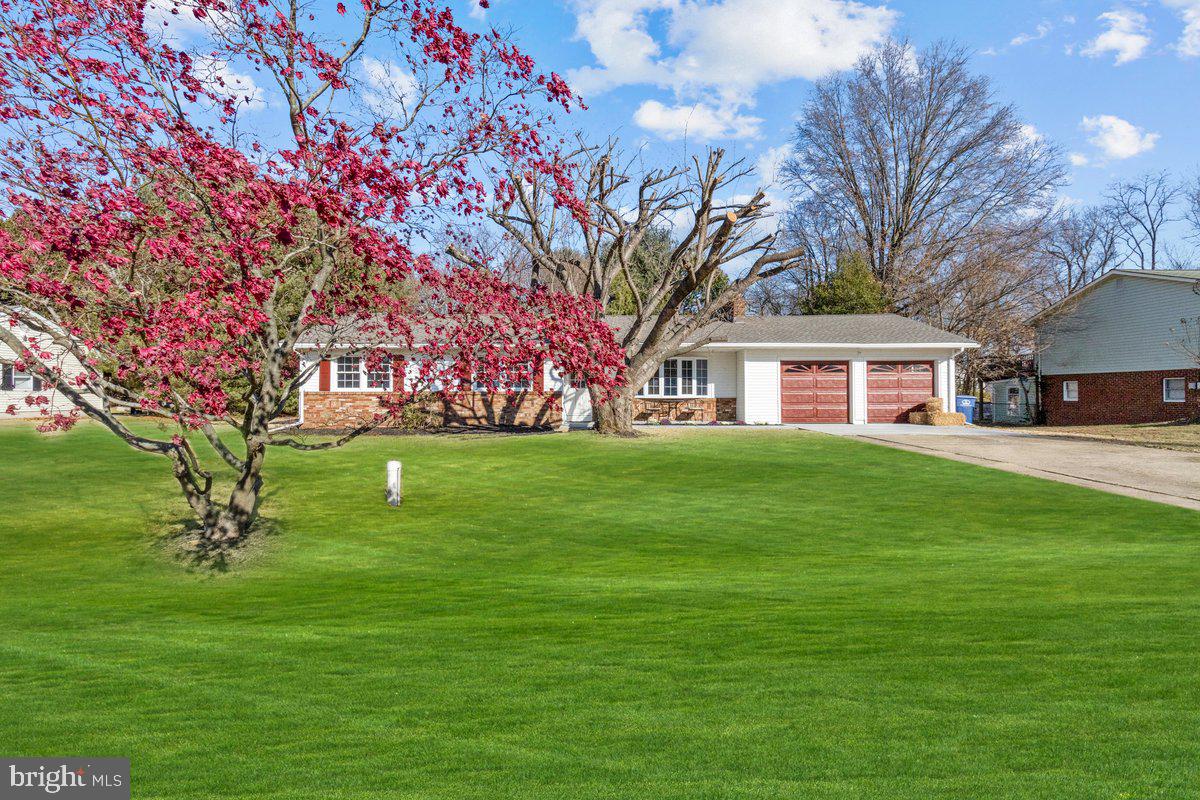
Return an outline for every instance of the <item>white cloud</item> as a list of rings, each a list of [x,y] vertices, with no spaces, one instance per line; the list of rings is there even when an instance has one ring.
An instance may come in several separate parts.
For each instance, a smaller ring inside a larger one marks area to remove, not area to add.
[[[1077,152],[1073,152],[1068,155],[1069,162],[1075,167],[1083,167],[1088,165],[1089,160],[1085,154]]]
[[[395,116],[407,116],[406,105],[412,102],[418,91],[417,81],[411,73],[394,61],[384,61],[368,56],[363,59],[363,71],[367,85],[372,90],[364,92],[363,98],[367,105],[379,114]]]
[[[161,36],[164,42],[176,48],[181,48],[191,38],[209,36],[220,31],[222,27],[231,28],[236,27],[237,21],[231,11],[219,11],[207,6],[202,19],[196,16],[196,5],[188,0],[148,0],[144,12],[143,29],[151,36]]]
[[[252,76],[234,71],[227,61],[209,56],[196,56],[193,60],[193,73],[213,94],[235,100],[238,105],[252,111],[264,109],[266,105],[263,90],[257,85]]]
[[[1048,35],[1053,29],[1054,25],[1046,20],[1037,25],[1034,33],[1022,33],[1010,40],[1010,45],[1016,47],[1041,39]]]
[[[625,85],[651,85],[674,92],[679,109],[698,101],[726,121],[742,116],[742,109],[754,106],[754,93],[761,85],[798,78],[815,79],[852,66],[856,60],[884,39],[898,15],[889,8],[847,0],[571,0],[577,19],[576,36],[588,43],[596,64],[570,71],[568,77],[573,88],[585,97]],[[757,125],[733,126],[754,135]]]
[[[466,0],[468,8],[468,16],[476,21],[483,22],[487,19],[487,9],[480,5],[479,0]]]
[[[1161,134],[1148,132],[1119,117],[1112,115],[1098,115],[1083,118],[1080,125],[1081,129],[1092,134],[1087,140],[1104,154],[1109,159],[1119,160],[1131,158],[1154,148]]]
[[[1100,57],[1110,52],[1115,53],[1115,65],[1121,65],[1133,61],[1141,57],[1150,43],[1150,37],[1147,32],[1147,19],[1145,15],[1129,9],[1118,8],[1101,14],[1097,19],[1107,26],[1107,30],[1091,41],[1080,52],[1083,56]]]
[[[1036,127],[1030,124],[1026,123],[1019,126],[1019,133],[1023,141],[1028,144],[1036,144],[1044,140],[1044,137]]]
[[[760,118],[742,115],[733,109],[716,107],[704,104],[668,106],[656,100],[647,100],[635,112],[634,121],[637,125],[668,140],[676,140],[685,137],[699,141],[708,141],[721,138],[756,138],[759,134]]]
[[[785,145],[770,148],[762,153],[756,161],[755,168],[755,173],[759,181],[765,186],[773,186],[779,184],[783,166],[792,153],[791,147]]]
[[[1179,39],[1174,46],[1177,53],[1182,57],[1190,58],[1200,56],[1200,0],[1164,0],[1167,6],[1178,10],[1180,17],[1184,24],[1184,28]]]

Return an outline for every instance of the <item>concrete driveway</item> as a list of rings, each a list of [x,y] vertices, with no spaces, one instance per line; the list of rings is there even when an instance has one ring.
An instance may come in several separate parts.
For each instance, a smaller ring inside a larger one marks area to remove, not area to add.
[[[952,459],[1193,509],[1200,510],[1200,454],[1047,435],[1031,435],[1017,431],[974,427],[961,428],[890,425],[812,425],[804,428],[818,432],[848,436],[896,448],[933,454]]]

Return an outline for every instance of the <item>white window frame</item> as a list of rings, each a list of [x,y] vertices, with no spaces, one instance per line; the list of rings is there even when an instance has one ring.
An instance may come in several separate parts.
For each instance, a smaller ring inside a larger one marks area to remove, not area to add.
[[[334,360],[334,381],[335,389],[339,391],[347,391],[362,390],[364,381],[363,368],[363,360],[361,356],[351,355],[341,355]],[[354,384],[344,383],[344,379],[348,381],[352,375]],[[350,362],[353,362],[353,369],[350,368]]]
[[[1063,399],[1064,402],[1078,402],[1079,398],[1078,381],[1063,381],[1062,389]]]
[[[10,362],[4,362],[3,367],[10,372],[12,380],[12,388],[5,390],[20,393],[28,393],[41,390],[34,375],[26,371],[18,370],[14,364]]]
[[[669,359],[660,365],[654,376],[636,392],[638,397],[658,399],[690,399],[714,396],[711,391],[712,385],[709,378],[709,359],[705,357],[692,357]],[[668,362],[674,362],[673,379],[676,390],[676,394],[666,394],[667,383],[666,368]],[[692,392],[684,392],[684,373],[690,376]],[[697,378],[700,373],[699,363],[703,363],[704,384],[700,384]],[[684,368],[685,361],[688,366]],[[697,391],[702,388],[703,392]]]
[[[1007,387],[1006,399],[1007,413],[1014,416],[1021,414],[1021,394],[1020,387]]]
[[[499,394],[518,393],[532,391],[534,386],[533,368],[529,366],[521,370],[521,375],[514,379],[509,370],[502,370],[499,376],[499,381],[494,391]],[[493,389],[485,384],[477,381],[473,374],[471,385],[472,392],[483,394],[493,393]]]
[[[1169,378],[1164,378],[1162,383],[1163,395],[1163,403],[1186,403],[1187,399],[1187,379],[1183,377],[1173,377]],[[1178,399],[1171,399],[1167,385],[1172,382],[1177,382],[1180,384],[1181,394]]]
[[[366,367],[365,360],[362,367],[365,371],[365,386],[368,390],[377,391],[388,392],[392,391],[393,374],[392,361],[391,356],[385,356],[380,365],[380,371],[373,371]],[[373,380],[380,385],[372,385]],[[378,376],[383,376],[381,381]]]

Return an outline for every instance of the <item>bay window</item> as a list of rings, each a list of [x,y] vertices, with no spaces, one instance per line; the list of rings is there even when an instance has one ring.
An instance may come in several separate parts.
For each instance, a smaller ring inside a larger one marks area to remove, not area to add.
[[[708,380],[708,359],[696,358],[682,358],[680,359],[669,359],[662,364],[657,371],[636,394],[642,397],[706,397],[710,395]]]

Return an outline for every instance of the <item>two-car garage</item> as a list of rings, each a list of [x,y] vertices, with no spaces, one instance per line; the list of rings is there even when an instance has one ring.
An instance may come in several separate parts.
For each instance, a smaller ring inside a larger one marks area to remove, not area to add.
[[[851,372],[849,363],[842,361],[780,361],[780,418],[782,422],[797,424],[828,423],[848,423],[851,416]],[[909,411],[919,410],[927,399],[936,395],[934,362],[892,361],[866,362],[866,416],[869,423],[906,422]]]

